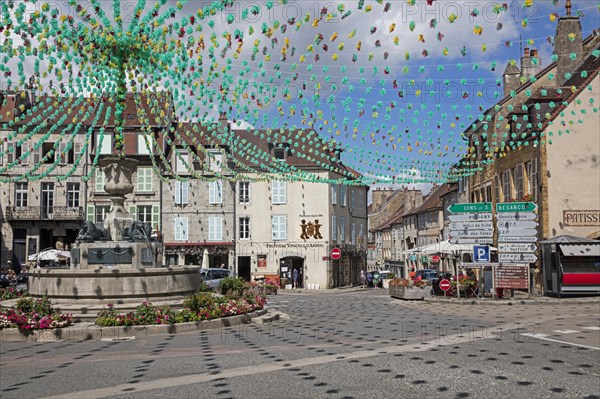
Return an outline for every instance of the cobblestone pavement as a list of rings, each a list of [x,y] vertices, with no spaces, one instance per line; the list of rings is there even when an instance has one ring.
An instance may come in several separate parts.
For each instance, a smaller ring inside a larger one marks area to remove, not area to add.
[[[324,397],[353,398],[469,398],[521,398],[600,398],[600,302],[572,303],[558,301],[551,304],[519,306],[484,306],[447,303],[409,302],[391,299],[384,290],[359,290],[345,293],[287,293],[268,298],[270,310],[281,314],[278,321],[174,335],[164,335],[109,341],[34,343],[2,343],[0,350],[0,397],[5,398],[53,397],[58,398],[306,398]]]

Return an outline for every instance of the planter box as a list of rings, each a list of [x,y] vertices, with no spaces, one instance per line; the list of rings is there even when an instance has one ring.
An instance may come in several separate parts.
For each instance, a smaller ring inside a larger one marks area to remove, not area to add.
[[[389,282],[393,280],[391,279],[383,279],[383,287],[384,289],[388,289],[389,287]]]
[[[278,290],[277,287],[254,287],[253,286],[252,291],[256,294],[275,295],[276,295]]]
[[[431,297],[432,286],[420,287],[414,287],[394,286],[390,286],[389,289],[390,296],[395,298],[402,299],[415,299],[420,300]]]

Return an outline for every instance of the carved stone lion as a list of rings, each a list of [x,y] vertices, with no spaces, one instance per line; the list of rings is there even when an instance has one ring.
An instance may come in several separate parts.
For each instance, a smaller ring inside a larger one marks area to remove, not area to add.
[[[97,227],[92,221],[86,220],[83,225],[77,236],[76,241],[83,242],[92,242],[96,240],[103,240],[107,239],[107,234],[106,230],[101,227]]]

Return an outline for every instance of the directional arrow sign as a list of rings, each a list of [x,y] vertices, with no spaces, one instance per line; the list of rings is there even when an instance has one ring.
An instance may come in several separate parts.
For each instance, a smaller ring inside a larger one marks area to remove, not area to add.
[[[534,221],[498,221],[497,223],[497,227],[499,228],[514,229],[525,229],[536,228],[538,225],[538,223]]]
[[[483,212],[492,212],[492,202],[483,202],[481,203],[461,203],[453,204],[448,207],[448,211],[452,213],[460,213]]]
[[[453,244],[492,244],[493,240],[491,237],[489,238],[453,238],[449,239],[449,242]]]
[[[476,238],[493,237],[493,230],[450,230],[449,235],[453,238]]]
[[[499,253],[498,258],[499,262],[504,263],[531,263],[537,261],[538,257],[531,253]]]
[[[519,221],[534,220],[537,218],[537,214],[530,212],[506,212],[504,213],[496,213],[496,217],[498,221]]]
[[[494,218],[492,213],[463,213],[459,214],[449,215],[449,220],[452,222],[459,222],[480,221],[490,221]]]
[[[538,231],[534,228],[502,228],[498,228],[498,232],[499,236],[508,236],[506,235],[515,236],[536,236]]]
[[[493,222],[458,222],[449,224],[449,228],[452,230],[493,230]]]
[[[500,243],[498,247],[499,252],[503,253],[507,252],[528,253],[534,253],[537,248],[536,244],[530,243]]]
[[[537,205],[532,202],[511,202],[507,203],[500,203],[496,204],[496,212],[500,213],[501,212],[533,212],[537,209]]]
[[[499,236],[498,238],[498,242],[505,243],[533,243],[537,242],[537,237],[535,236]]]

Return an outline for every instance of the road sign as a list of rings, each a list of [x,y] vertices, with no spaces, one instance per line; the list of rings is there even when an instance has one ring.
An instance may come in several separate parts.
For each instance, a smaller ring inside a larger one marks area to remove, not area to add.
[[[532,243],[500,243],[498,247],[499,252],[503,253],[506,252],[529,253],[533,253],[537,250],[537,246]]]
[[[483,202],[481,203],[461,203],[453,204],[448,207],[448,211],[452,213],[461,213],[484,212],[492,212],[492,202]]]
[[[496,213],[496,217],[498,221],[516,221],[535,220],[539,216],[535,213],[529,212],[506,212],[504,213]]]
[[[534,221],[499,221],[497,222],[497,226],[498,228],[515,229],[521,228],[523,229],[536,228],[538,225],[538,223]]]
[[[489,246],[485,245],[474,245],[473,248],[473,258],[475,262],[490,262],[490,251]]]
[[[449,215],[450,222],[466,222],[475,221],[479,222],[488,221],[493,221],[493,213],[462,213],[460,214],[453,214]]]
[[[536,262],[538,258],[534,254],[530,253],[498,253],[498,260],[502,263],[531,263]]]
[[[331,258],[335,260],[337,260],[341,258],[341,252],[340,248],[336,247],[333,247],[330,253]]]
[[[490,237],[486,237],[488,238],[450,238],[449,241],[452,244],[492,244],[494,238]]]
[[[444,279],[440,281],[439,284],[440,289],[444,291],[444,292],[448,291],[451,287],[451,284],[449,280],[445,279]]]
[[[454,222],[449,224],[450,230],[493,230],[494,226],[493,227],[493,222]]]
[[[528,279],[527,275],[529,267],[527,266],[505,265],[494,267],[494,284],[495,288],[522,289],[527,289]]]
[[[498,262],[477,263],[474,262],[459,262],[457,267],[464,268],[477,268],[488,267],[497,266],[501,264]]]
[[[537,230],[534,228],[503,228],[499,227],[498,230],[498,235],[501,236],[520,236],[524,237],[533,236],[537,236]]]
[[[498,242],[505,243],[533,243],[537,242],[537,236],[499,236],[498,238]]]
[[[493,237],[493,230],[450,230],[449,236],[453,238],[476,238]]]
[[[510,202],[506,203],[496,203],[496,212],[500,213],[503,212],[533,212],[537,209],[537,205],[532,202]]]

